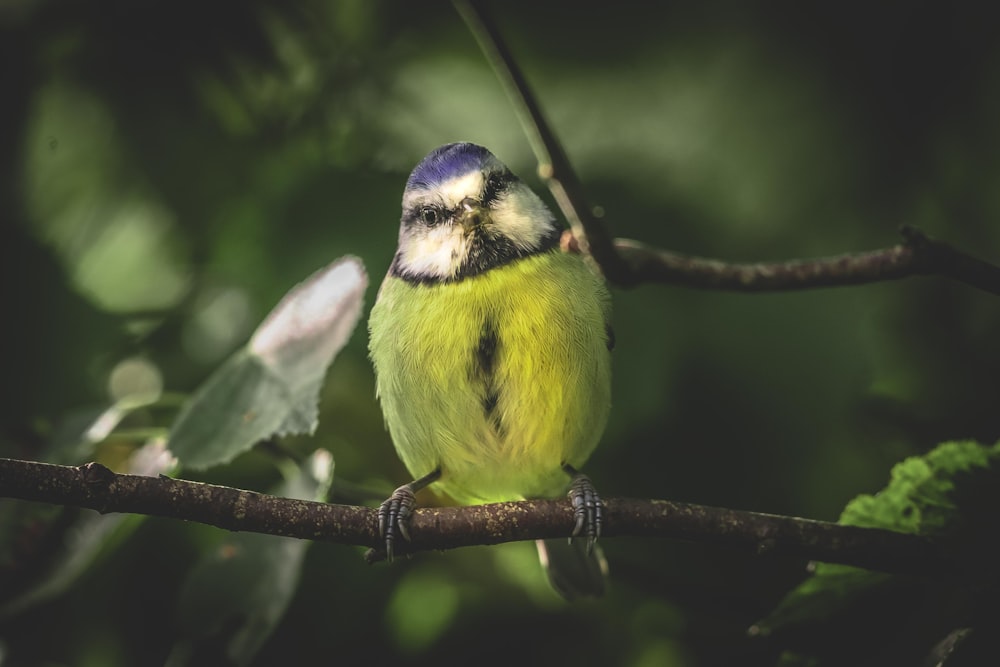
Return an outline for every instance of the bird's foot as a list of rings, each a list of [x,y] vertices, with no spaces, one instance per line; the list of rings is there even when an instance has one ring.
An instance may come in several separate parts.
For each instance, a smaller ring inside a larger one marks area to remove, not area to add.
[[[581,537],[586,538],[587,553],[590,554],[593,550],[597,540],[600,536],[603,523],[603,503],[589,477],[568,466],[563,466],[572,478],[568,494],[574,511],[575,523],[570,539]]]
[[[405,541],[410,541],[409,522],[416,504],[415,493],[438,479],[441,475],[440,467],[421,478],[399,487],[380,506],[378,512],[378,521],[379,535],[385,542],[386,559],[389,563],[393,560],[394,550],[398,537],[402,537]]]
[[[399,536],[410,542],[409,521],[416,504],[415,494],[411,484],[406,484],[396,489],[387,500],[382,503],[378,511],[379,529],[379,536],[385,540],[386,560],[392,562],[394,554],[394,547]]]

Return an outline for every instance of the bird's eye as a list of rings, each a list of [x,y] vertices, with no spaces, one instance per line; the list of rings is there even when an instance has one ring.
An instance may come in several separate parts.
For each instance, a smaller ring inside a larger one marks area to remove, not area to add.
[[[439,212],[434,207],[425,207],[420,210],[420,218],[427,226],[433,226],[437,224],[439,220]]]

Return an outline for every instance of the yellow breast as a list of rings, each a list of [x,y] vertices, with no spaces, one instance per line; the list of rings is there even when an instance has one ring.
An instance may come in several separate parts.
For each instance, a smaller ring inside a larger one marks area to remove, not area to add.
[[[556,494],[567,481],[560,464],[582,465],[600,439],[610,404],[610,353],[607,346],[609,297],[600,278],[594,275],[579,257],[556,250],[522,259],[456,283],[414,284],[387,276],[370,317],[370,349],[377,375],[377,390],[397,452],[415,478],[442,467],[439,488],[462,502],[481,502]]]

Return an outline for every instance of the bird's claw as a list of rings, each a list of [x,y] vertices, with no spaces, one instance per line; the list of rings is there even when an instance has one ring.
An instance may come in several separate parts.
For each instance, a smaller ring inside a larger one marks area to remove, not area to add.
[[[416,498],[411,484],[407,484],[396,489],[387,500],[382,503],[378,511],[379,535],[385,540],[386,560],[392,562],[394,554],[394,546],[398,535],[410,542],[409,520],[416,505]]]
[[[603,502],[597,492],[589,478],[581,473],[576,473],[573,477],[568,494],[574,511],[575,523],[570,539],[583,536],[587,541],[586,546],[588,555],[592,552],[597,540],[600,536],[603,522]]]

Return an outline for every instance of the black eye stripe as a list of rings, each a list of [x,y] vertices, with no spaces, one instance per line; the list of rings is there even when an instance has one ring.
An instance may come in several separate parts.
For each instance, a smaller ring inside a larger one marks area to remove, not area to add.
[[[505,191],[511,182],[513,176],[508,173],[493,173],[488,177],[483,189],[482,201],[484,206],[488,206],[498,198],[500,194]]]
[[[403,222],[404,226],[420,226],[431,228],[439,226],[454,215],[462,212],[463,208],[461,204],[453,209],[443,207],[438,203],[420,203],[414,202],[404,213]],[[484,207],[489,207],[506,192],[517,178],[509,171],[492,172],[486,179],[482,189],[481,202]]]

